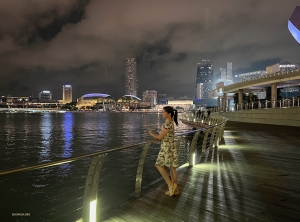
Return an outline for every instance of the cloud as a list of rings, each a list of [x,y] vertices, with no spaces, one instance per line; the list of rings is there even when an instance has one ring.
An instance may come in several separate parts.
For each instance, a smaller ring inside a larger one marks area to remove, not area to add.
[[[214,0],[195,1],[127,0],[122,1],[112,0],[75,1],[67,0],[54,0],[50,1],[34,0],[23,0],[17,4],[12,1],[0,3],[0,65],[6,65],[5,72],[1,72],[1,76],[6,76],[13,71],[17,73],[24,69],[33,70],[36,74],[46,72],[55,79],[60,75],[68,76],[75,84],[79,82],[87,86],[95,84],[91,81],[105,71],[105,66],[109,71],[109,75],[103,79],[102,88],[112,93],[123,90],[124,60],[129,57],[136,57],[138,62],[139,92],[150,88],[172,93],[176,89],[180,88],[180,93],[192,94],[196,72],[196,63],[204,59],[208,59],[213,63],[215,73],[229,61],[233,61],[233,70],[250,68],[251,64],[260,61],[271,61],[278,58],[285,61],[299,62],[299,48],[287,29],[287,21],[297,4],[297,0],[290,0],[288,4],[281,2],[274,4],[274,0],[229,0],[225,2]],[[105,85],[116,86],[113,90]],[[42,67],[45,71],[38,71]],[[89,79],[82,79],[87,75]]]

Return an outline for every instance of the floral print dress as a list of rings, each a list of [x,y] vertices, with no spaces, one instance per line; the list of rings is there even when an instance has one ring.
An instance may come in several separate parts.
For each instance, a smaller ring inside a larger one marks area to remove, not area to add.
[[[174,138],[174,123],[175,122],[166,120],[166,122],[162,125],[161,130],[161,131],[164,129],[168,129],[169,131],[161,141],[161,148],[158,154],[158,156],[155,165],[170,167],[171,166],[176,168],[177,166],[178,168],[178,155],[176,147],[175,149]]]

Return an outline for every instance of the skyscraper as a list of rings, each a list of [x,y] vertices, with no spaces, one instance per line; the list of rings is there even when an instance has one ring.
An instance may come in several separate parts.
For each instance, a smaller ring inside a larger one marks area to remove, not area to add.
[[[196,84],[195,97],[195,101],[199,101],[201,99],[208,99],[210,91],[213,89],[213,85],[212,81],[213,77],[213,71],[211,63],[210,64],[209,60],[203,60],[203,58],[201,63],[197,63],[197,69]]]
[[[72,86],[70,85],[63,85],[63,103],[68,103],[72,102]]]
[[[127,58],[125,61],[126,70],[125,77],[125,95],[132,95],[137,96],[137,78],[136,67],[136,63],[135,58]]]
[[[231,84],[233,83],[232,70],[232,62],[227,62],[227,72],[226,79],[230,85]]]
[[[221,79],[220,80],[224,82],[228,79],[226,77],[227,73],[227,69],[225,68],[220,68],[221,75]]]

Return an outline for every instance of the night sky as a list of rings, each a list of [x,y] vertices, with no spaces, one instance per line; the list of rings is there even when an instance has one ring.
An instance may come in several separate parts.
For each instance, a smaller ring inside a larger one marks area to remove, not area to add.
[[[24,96],[32,95],[36,98],[41,90],[50,90],[53,94],[54,99],[62,99],[62,85],[71,84],[73,88],[73,99],[87,93],[108,93],[116,99],[125,94],[125,58],[135,57],[137,61],[138,94],[140,98],[144,90],[155,90],[168,96],[193,95],[195,84],[197,62],[208,58],[214,67],[214,75],[220,74],[220,67],[225,67],[227,62],[233,62],[233,75],[250,71],[265,70],[266,66],[285,61],[300,64],[300,47],[287,28],[288,21],[296,6],[300,4],[299,0],[277,1],[269,0],[161,0],[45,0],[0,0],[0,95]]]

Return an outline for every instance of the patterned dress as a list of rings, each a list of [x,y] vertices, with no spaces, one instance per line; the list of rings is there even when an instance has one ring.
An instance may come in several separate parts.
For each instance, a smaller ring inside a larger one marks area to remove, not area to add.
[[[176,168],[177,166],[178,168],[178,153],[174,143],[174,123],[173,121],[169,122],[167,119],[163,125],[162,124],[161,131],[164,129],[169,129],[168,133],[165,136],[161,141],[161,148],[158,154],[158,156],[155,165],[170,167],[171,166]]]

